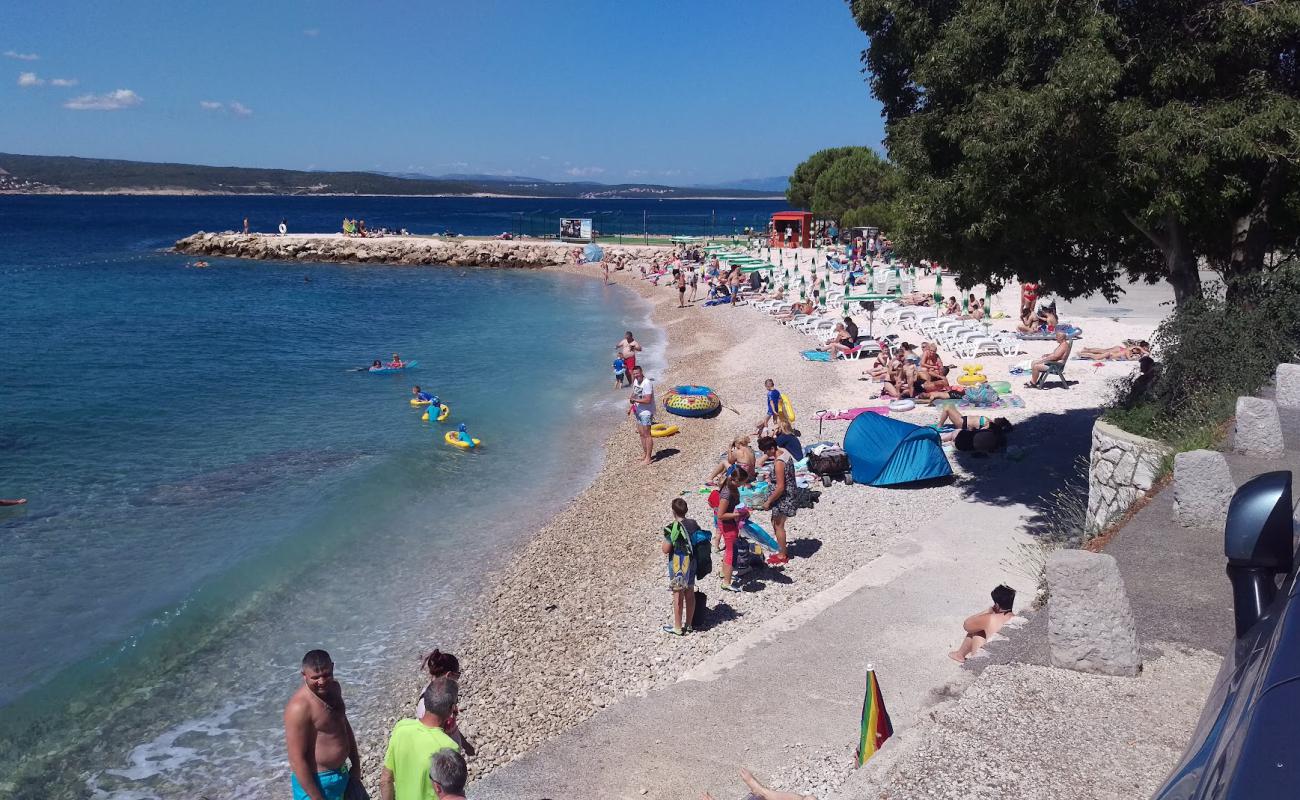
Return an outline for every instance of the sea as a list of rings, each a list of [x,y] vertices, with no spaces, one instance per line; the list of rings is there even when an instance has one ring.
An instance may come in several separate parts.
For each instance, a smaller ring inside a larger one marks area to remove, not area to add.
[[[509,580],[508,555],[596,475],[604,439],[619,421],[622,395],[612,388],[613,343],[629,328],[646,344],[651,374],[662,359],[662,337],[633,293],[578,276],[535,271],[254,262],[212,258],[204,269],[168,247],[197,230],[274,229],[283,218],[294,232],[337,231],[343,216],[367,219],[367,227],[483,236],[555,226],[561,217],[592,218],[605,235],[725,233],[761,224],[784,203],[769,201],[514,200],[501,198],[0,196],[0,498],[28,497],[27,505],[0,509],[0,763],[0,797],[176,798],[284,797],[289,788],[280,717],[305,651],[322,647],[333,655],[355,729],[373,729],[396,676],[413,681],[420,655],[435,647],[454,650],[474,616],[477,593],[486,579]],[[424,420],[408,401],[415,384],[437,393],[452,411],[447,424]],[[376,375],[357,369],[396,353],[419,364],[405,373]],[[475,452],[444,444],[443,432],[462,423],[484,444]]]

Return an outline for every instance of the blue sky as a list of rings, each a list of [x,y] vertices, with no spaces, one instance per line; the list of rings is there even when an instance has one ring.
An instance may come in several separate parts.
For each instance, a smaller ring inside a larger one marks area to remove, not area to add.
[[[7,2],[0,51],[0,151],[266,167],[520,174],[547,178],[687,184],[782,175],[817,148],[850,144],[881,145],[883,122],[860,72],[859,53],[867,44],[843,0],[742,1],[625,0],[540,2],[488,0],[389,3],[281,2],[43,2]]]

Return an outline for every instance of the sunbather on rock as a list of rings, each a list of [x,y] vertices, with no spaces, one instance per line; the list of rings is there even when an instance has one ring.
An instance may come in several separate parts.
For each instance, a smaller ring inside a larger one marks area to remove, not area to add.
[[[963,625],[966,635],[958,649],[949,653],[949,657],[955,661],[962,663],[974,653],[979,651],[990,638],[998,633],[1014,615],[1013,608],[1016,591],[1009,586],[1000,585],[991,592],[993,603],[992,607],[966,618]]]

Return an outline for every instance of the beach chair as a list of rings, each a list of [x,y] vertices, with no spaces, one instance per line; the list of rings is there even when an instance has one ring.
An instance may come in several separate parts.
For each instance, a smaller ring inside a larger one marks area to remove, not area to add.
[[[1070,357],[1070,353],[1068,351],[1063,362],[1044,362],[1045,369],[1033,384],[1034,388],[1040,389],[1045,388],[1047,377],[1054,376],[1058,378],[1063,386],[1068,389],[1070,385],[1065,376],[1065,369]]]

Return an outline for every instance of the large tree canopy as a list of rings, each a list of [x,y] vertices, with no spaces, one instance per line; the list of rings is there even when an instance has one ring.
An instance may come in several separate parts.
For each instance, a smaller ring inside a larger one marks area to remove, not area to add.
[[[797,166],[791,178],[786,197],[793,206],[810,209],[816,216],[838,220],[842,225],[872,225],[891,230],[897,216],[894,204],[899,186],[897,169],[869,147],[837,147],[819,151]]]
[[[874,93],[884,106],[889,154],[904,179],[902,244],[957,268],[964,284],[1037,278],[1065,297],[1100,291],[1113,298],[1121,274],[1171,281],[1179,302],[1199,294],[1198,260],[1229,277],[1260,271],[1276,248],[1292,246],[1300,232],[1300,2],[1221,0],[999,0],[850,0],[855,19],[871,41],[863,57]]]

